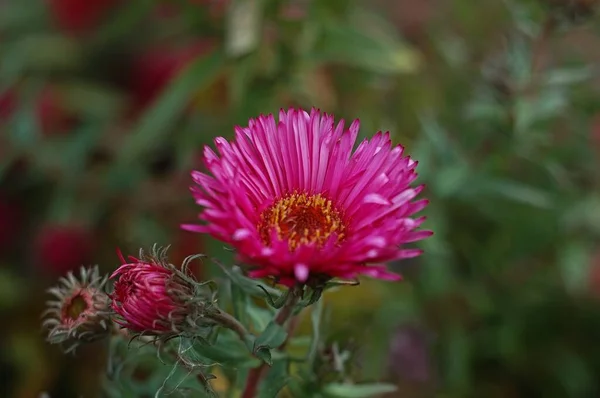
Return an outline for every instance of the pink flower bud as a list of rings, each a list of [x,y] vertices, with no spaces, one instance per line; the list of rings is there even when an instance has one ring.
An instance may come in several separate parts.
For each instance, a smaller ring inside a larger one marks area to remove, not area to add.
[[[129,264],[121,257],[123,264],[111,275],[111,279],[116,279],[111,297],[113,310],[120,317],[114,321],[135,333],[143,333],[147,335],[175,335],[183,333],[189,328],[195,329],[197,324],[212,307],[212,301],[205,297],[195,297],[197,285],[185,271],[183,272],[167,262],[164,251],[156,251],[148,257],[142,252],[139,258],[129,257]]]

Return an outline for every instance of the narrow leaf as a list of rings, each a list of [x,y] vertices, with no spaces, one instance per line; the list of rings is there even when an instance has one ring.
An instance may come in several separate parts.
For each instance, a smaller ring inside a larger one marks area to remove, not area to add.
[[[124,142],[118,158],[119,163],[133,163],[140,157],[160,143],[171,132],[170,128],[180,113],[196,93],[211,84],[221,71],[225,61],[223,54],[217,51],[209,55],[201,57],[195,61],[180,74],[168,87],[164,93],[145,113],[137,126]]]
[[[332,383],[324,388],[324,392],[328,397],[351,398],[366,398],[381,394],[395,392],[398,388],[394,385],[390,384],[380,383],[357,385],[350,384]]]

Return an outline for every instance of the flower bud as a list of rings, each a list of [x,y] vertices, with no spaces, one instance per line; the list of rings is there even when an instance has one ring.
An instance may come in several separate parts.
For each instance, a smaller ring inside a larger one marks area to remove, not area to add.
[[[48,290],[58,299],[47,303],[48,308],[44,315],[43,327],[48,329],[47,341],[52,344],[66,344],[66,352],[74,351],[79,344],[93,342],[101,339],[109,335],[110,315],[110,301],[108,295],[102,290],[108,278],[99,276],[98,266],[88,268],[81,267],[79,278],[75,277],[73,273],[69,272],[66,277],[60,278],[57,286]]]
[[[115,322],[135,333],[166,337],[189,333],[193,335],[197,334],[199,328],[215,324],[208,316],[218,310],[213,305],[215,300],[200,287],[207,285],[195,282],[187,272],[187,264],[194,257],[188,257],[183,266],[183,271],[168,263],[166,256],[166,250],[154,249],[152,255],[146,255],[141,251],[139,258],[129,257],[129,264],[121,257],[123,264],[111,275],[111,279],[116,279],[111,297],[113,310],[118,316]]]

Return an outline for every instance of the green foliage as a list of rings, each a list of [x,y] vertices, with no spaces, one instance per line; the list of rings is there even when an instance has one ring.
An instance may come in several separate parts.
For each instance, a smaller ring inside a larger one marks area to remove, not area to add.
[[[270,322],[267,326],[256,339],[253,345],[252,352],[259,358],[264,361],[269,365],[273,365],[270,349],[277,348],[287,340],[288,334],[282,326],[274,322]]]
[[[365,398],[374,396],[379,394],[390,393],[396,391],[396,386],[389,384],[384,384],[367,384],[363,385],[341,384],[331,384],[326,387],[323,392],[325,397],[338,398]]]

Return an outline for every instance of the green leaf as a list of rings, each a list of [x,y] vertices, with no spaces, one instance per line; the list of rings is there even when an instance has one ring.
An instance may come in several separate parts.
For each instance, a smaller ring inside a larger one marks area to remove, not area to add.
[[[554,200],[550,194],[542,190],[514,181],[496,179],[498,180],[486,181],[482,181],[479,188],[485,193],[492,194],[509,199],[513,201],[519,202],[541,208],[551,208],[554,204]]]
[[[534,99],[530,98],[518,98],[514,105],[515,125],[515,133],[519,134],[523,137],[528,137],[528,133],[535,123],[553,119],[560,115],[567,105],[567,97],[562,90],[552,89],[554,90],[546,90]]]
[[[569,291],[574,293],[584,291],[588,286],[589,271],[591,264],[591,255],[588,246],[582,242],[574,241],[566,244],[559,252],[558,262],[566,287]]]
[[[566,395],[570,397],[583,397],[595,394],[589,392],[594,391],[597,384],[595,375],[592,372],[585,358],[564,348],[555,353],[552,369],[553,375],[559,380],[567,393]]]
[[[335,278],[325,283],[325,285],[324,289],[334,288],[344,286],[356,286],[360,285],[360,280],[358,279],[347,280],[343,279],[335,279]]]
[[[250,54],[236,61],[235,68],[232,68],[230,75],[229,92],[233,105],[238,107],[243,103],[244,99],[248,97],[248,92],[251,88],[251,84],[257,72],[259,65],[259,60],[257,54]]]
[[[26,35],[18,40],[5,56],[7,60],[2,62],[2,70],[8,66],[5,62],[10,61],[14,69],[9,72],[17,71],[24,72],[34,70],[36,71],[41,70],[45,71],[58,69],[67,70],[78,66],[83,59],[83,54],[76,41],[56,34],[52,35],[48,34],[41,35]]]
[[[307,355],[307,361],[310,366],[314,365],[316,358],[317,353],[320,339],[320,330],[322,317],[324,306],[324,300],[319,300],[312,310],[311,315],[312,338],[311,341],[310,348]]]
[[[276,309],[278,309],[282,307],[285,303],[287,299],[287,295],[282,293],[280,293],[278,297],[274,298],[273,297],[263,286],[259,285],[258,286],[259,288],[264,291],[266,299],[270,306]]]
[[[11,167],[18,159],[20,154],[19,151],[12,149],[7,154],[2,156],[0,159],[0,180],[2,180],[7,172],[11,169]]]
[[[24,293],[23,289],[19,289],[19,286],[23,286],[24,281],[23,281],[11,272],[9,268],[4,265],[6,264],[0,264],[0,309],[5,309],[10,308],[17,302],[23,298]]]
[[[586,81],[598,74],[596,69],[587,65],[585,66],[555,69],[546,73],[544,77],[544,83],[548,86],[555,85],[560,86],[578,84]]]
[[[249,297],[239,288],[239,286],[232,283],[230,286],[232,308],[233,310],[233,316],[245,325],[249,324],[248,323],[249,314],[246,311],[248,304]]]
[[[28,31],[27,27],[38,26],[45,21],[45,13],[47,13],[45,7],[39,7],[39,0],[22,0],[18,2],[4,2],[2,5],[2,11],[0,14],[0,31],[5,32],[13,30],[21,34],[23,30]]]
[[[207,344],[205,340],[200,338],[181,338],[178,350],[179,355],[187,363],[196,367],[205,368],[218,364],[224,366],[238,368],[250,368],[260,365],[260,361],[252,357],[242,342],[235,336],[225,333],[221,333],[213,345]]]
[[[467,104],[465,111],[465,117],[470,120],[489,123],[498,123],[504,120],[506,116],[506,109],[493,99],[482,97],[477,97]]]
[[[518,29],[530,37],[535,37],[539,36],[541,28],[540,24],[547,12],[544,7],[542,2],[534,1],[510,0],[503,3],[507,6],[507,10],[511,13],[511,19]]]
[[[260,362],[255,358],[253,358],[246,354],[247,352],[243,347],[239,347],[218,345],[209,346],[201,344],[194,344],[194,350],[203,357],[211,361],[213,361],[221,365],[238,368],[252,368],[260,365]]]
[[[258,394],[258,398],[276,398],[278,394],[286,385],[289,381],[290,378],[288,374],[288,360],[286,359],[275,360],[265,379],[261,383]]]
[[[350,21],[327,20],[323,23],[321,35],[315,47],[309,55],[309,59],[318,63],[339,63],[365,69],[372,72],[389,74],[413,72],[419,68],[421,61],[419,54],[410,46],[401,40],[395,31],[385,19],[371,12],[364,10],[358,10]]]
[[[254,343],[253,351],[255,355],[268,364],[272,365],[271,349],[281,346],[285,341],[288,335],[285,329],[281,326],[272,321],[267,327],[256,339]]]
[[[119,153],[117,161],[118,166],[133,164],[141,157],[161,143],[171,132],[171,128],[177,118],[189,103],[197,92],[205,88],[214,81],[221,72],[225,62],[225,57],[220,51],[216,51],[209,55],[202,56],[190,64],[167,88],[164,93],[144,114],[136,127],[125,140]]]
[[[571,231],[575,230],[579,228],[584,228],[595,234],[600,234],[600,195],[596,194],[592,194],[579,200],[578,200],[568,207],[562,217],[562,225],[566,228]]]
[[[510,46],[506,54],[510,76],[517,86],[518,87],[525,87],[531,82],[531,63],[532,61],[530,43],[522,37],[513,35],[510,42]]]
[[[94,39],[99,43],[101,43],[121,38],[127,35],[138,26],[137,24],[156,6],[156,2],[153,0],[136,0],[125,2],[124,5],[114,17],[109,19],[109,23],[100,28],[97,32]]]
[[[264,297],[264,293],[267,292],[272,296],[277,296],[281,295],[281,291],[266,284],[258,280],[246,277],[239,266],[233,266],[229,268],[216,259],[212,259],[223,271],[232,282],[247,294],[256,297]]]
[[[469,61],[469,57],[467,44],[463,38],[457,35],[451,35],[447,32],[444,36],[437,39],[437,48],[440,54],[448,64],[455,68],[461,68]]]
[[[39,135],[40,135],[34,100],[28,98],[26,105],[19,109],[18,109],[11,122],[7,132],[7,136],[15,147],[21,149],[28,149],[37,143]],[[44,153],[39,154],[43,155]]]
[[[85,117],[103,120],[107,120],[114,119],[124,107],[125,100],[116,91],[105,87],[104,86],[83,81],[76,81],[62,86],[62,93],[67,104],[70,109],[74,110],[77,114],[84,115]]]
[[[258,347],[254,349],[254,353],[256,357],[257,357],[262,361],[266,363],[270,366],[273,364],[272,359],[271,350],[267,347]]]
[[[446,198],[454,196],[461,193],[463,186],[468,183],[471,172],[472,169],[465,163],[461,162],[441,169],[434,178],[434,184],[433,186],[436,193],[442,198]]]
[[[452,326],[445,338],[444,346],[446,350],[445,361],[445,370],[447,374],[448,385],[460,391],[465,389],[471,384],[471,373],[473,369],[469,366],[472,353],[471,354],[472,347],[469,342],[466,332],[459,326]]]
[[[436,152],[438,156],[436,157],[441,157],[441,162],[447,162],[453,160],[460,159],[461,157],[454,143],[449,139],[449,135],[445,129],[441,126],[434,115],[426,113],[419,116],[422,131],[427,138],[432,150]]]
[[[154,395],[155,398],[164,397],[171,395],[176,391],[182,391],[184,388],[188,390],[194,390],[201,393],[200,397],[217,397],[208,382],[216,377],[210,374],[205,374],[196,369],[192,369],[183,371],[184,367],[181,363],[177,362],[172,367],[171,371],[164,380],[161,386],[156,391]],[[203,383],[202,387],[198,386],[198,382]]]
[[[256,330],[264,330],[272,319],[274,311],[268,308],[263,308],[256,305],[252,299],[246,299],[245,302],[245,311],[249,319],[253,325]]]
[[[279,346],[284,343],[287,337],[287,333],[283,327],[272,321],[262,333],[257,337],[255,342],[255,346],[267,346],[275,348]]]
[[[381,394],[394,392],[398,389],[395,385],[383,383],[363,384],[357,384],[359,385],[351,384],[333,383],[326,386],[323,391],[328,397],[351,398],[366,398]]]

